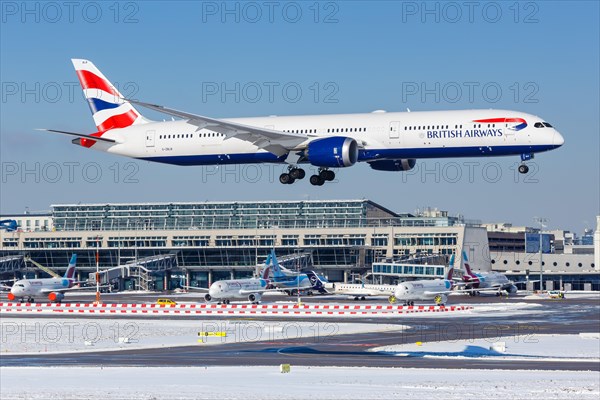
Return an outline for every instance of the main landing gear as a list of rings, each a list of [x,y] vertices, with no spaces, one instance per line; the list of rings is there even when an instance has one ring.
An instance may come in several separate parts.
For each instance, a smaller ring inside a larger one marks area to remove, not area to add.
[[[291,184],[298,180],[302,180],[305,176],[305,172],[302,168],[294,167],[290,166],[287,173],[282,173],[279,178],[279,179],[282,184]],[[318,174],[311,176],[309,180],[312,185],[317,186],[321,186],[327,181],[333,181],[335,178],[335,172],[325,168],[319,168]]]
[[[318,174],[316,175],[312,175],[310,178],[310,183],[313,185],[317,186],[321,186],[327,181],[333,181],[335,178],[335,173],[332,171],[328,169],[322,168],[320,168]]]
[[[300,168],[290,166],[287,173],[284,173],[280,175],[279,179],[282,184],[291,184],[295,182],[296,180],[300,180],[304,178],[306,174],[304,170]]]

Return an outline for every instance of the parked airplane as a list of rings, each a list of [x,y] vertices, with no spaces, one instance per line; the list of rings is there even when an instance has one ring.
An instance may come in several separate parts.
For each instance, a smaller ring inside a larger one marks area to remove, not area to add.
[[[208,292],[204,297],[206,302],[216,301],[219,303],[229,304],[231,300],[247,300],[253,304],[259,304],[263,294],[266,292],[275,291],[282,291],[278,289],[269,288],[269,281],[261,278],[250,278],[246,279],[223,280],[212,283],[208,291]]]
[[[296,295],[298,290],[303,291],[310,295],[313,291],[317,291],[321,293],[327,293],[323,283],[326,282],[325,278],[313,271],[303,272],[297,272],[289,270],[281,266],[277,260],[274,249],[267,258],[266,266],[268,264],[273,276],[270,281],[271,285],[276,288],[283,289],[289,295]]]
[[[503,292],[510,294],[516,294],[518,291],[516,284],[521,283],[525,283],[526,281],[515,282],[507,278],[504,274],[497,272],[473,272],[470,267],[466,252],[462,252],[465,270],[463,273],[463,281],[467,284],[467,288],[473,288],[478,290],[468,292],[474,297],[482,292],[495,293],[497,297]],[[533,283],[538,281],[529,281]]]
[[[367,284],[363,283],[359,284],[343,283],[337,283],[331,283],[324,286],[328,289],[331,290],[333,294],[345,295],[354,297],[354,300],[366,300],[366,297],[371,296],[388,296],[393,295],[398,285],[376,284]]]
[[[63,277],[56,278],[32,279],[22,279],[15,282],[8,293],[8,299],[12,301],[19,299],[23,302],[26,298],[29,303],[34,302],[34,297],[47,296],[50,301],[59,303],[63,300],[65,292],[77,290],[90,290],[95,288],[88,288],[72,287],[77,283],[75,279],[76,261],[76,254],[73,254],[67,269]]]
[[[311,184],[320,186],[336,177],[331,168],[344,168],[353,166],[358,162],[367,162],[372,169],[380,171],[404,171],[412,169],[419,158],[445,158],[520,155],[522,161],[518,172],[528,173],[528,166],[524,163],[536,154],[558,148],[565,142],[561,134],[541,118],[527,113],[505,110],[466,110],[423,112],[387,112],[379,110],[371,113],[351,114],[218,119],[124,98],[90,60],[72,59],[73,64],[92,112],[97,131],[91,135],[50,129],[46,131],[76,136],[72,143],[84,147],[143,160],[180,165],[208,165],[262,163],[279,163],[288,165],[288,171],[280,175],[280,183],[290,184],[305,177],[305,172],[299,165],[309,164],[318,168],[318,173],[310,177]],[[133,105],[140,106],[176,117],[182,120],[156,122],[145,118]]]
[[[449,293],[452,292],[456,285],[452,279],[454,268],[454,255],[452,255],[450,261],[449,268],[446,279],[423,280],[407,281],[399,284],[396,289],[393,295],[389,297],[390,303],[394,303],[399,300],[404,302],[404,305],[414,305],[415,300],[427,301],[432,300],[438,305],[443,305],[447,302]]]

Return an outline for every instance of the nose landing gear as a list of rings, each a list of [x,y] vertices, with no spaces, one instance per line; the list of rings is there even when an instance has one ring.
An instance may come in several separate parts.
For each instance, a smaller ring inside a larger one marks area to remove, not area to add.
[[[530,160],[534,158],[534,154],[532,153],[523,153],[525,154],[521,154],[521,159],[522,163],[518,168],[518,172],[522,174],[527,174],[529,171],[529,167],[523,162]]]
[[[518,172],[522,174],[527,174],[529,171],[529,167],[525,164],[520,164],[518,168]]]

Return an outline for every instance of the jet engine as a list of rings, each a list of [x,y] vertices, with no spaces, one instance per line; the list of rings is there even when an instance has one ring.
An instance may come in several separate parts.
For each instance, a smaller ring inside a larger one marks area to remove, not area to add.
[[[206,294],[204,297],[204,298],[206,302],[210,302],[212,299],[211,295],[210,294]]]
[[[448,297],[446,294],[439,294],[435,296],[434,300],[436,305],[438,305],[442,306],[447,303]]]
[[[256,303],[260,302],[261,298],[261,294],[257,293],[252,293],[248,295],[248,300],[252,303]]]
[[[64,298],[64,294],[59,292],[53,292],[49,293],[48,297],[51,302],[61,302]]]
[[[398,160],[383,160],[368,162],[368,163],[372,169],[380,171],[390,171],[394,172],[399,171],[407,171],[413,169],[416,164],[416,159],[400,159]]]
[[[307,145],[306,156],[312,165],[320,167],[349,167],[354,165],[358,159],[358,145],[355,139],[347,137],[336,137],[338,136],[314,140]]]
[[[511,286],[507,288],[507,292],[510,294],[516,294],[518,292],[518,288],[514,285],[511,285]]]

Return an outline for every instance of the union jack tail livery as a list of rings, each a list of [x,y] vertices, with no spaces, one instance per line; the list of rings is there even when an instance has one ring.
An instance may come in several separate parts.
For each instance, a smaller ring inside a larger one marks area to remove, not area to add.
[[[125,128],[130,126],[149,122],[128,102],[125,102],[122,95],[91,61],[80,59],[71,59],[92,114],[98,133],[91,136],[101,136],[106,131],[119,128]],[[80,139],[83,142],[93,142],[92,140]],[[90,143],[80,143],[85,146]]]

